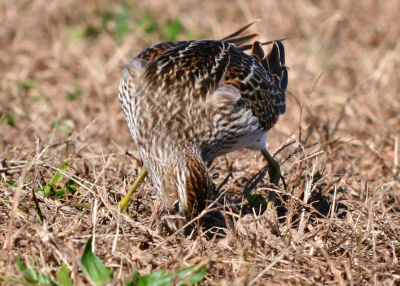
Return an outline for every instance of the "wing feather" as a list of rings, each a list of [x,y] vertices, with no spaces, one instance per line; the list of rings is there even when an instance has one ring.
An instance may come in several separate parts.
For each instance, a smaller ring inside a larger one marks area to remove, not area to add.
[[[240,36],[253,22],[232,34],[219,41],[210,40],[166,42],[151,46],[140,53],[135,59],[144,63],[144,74],[145,88],[166,94],[173,93],[185,97],[190,97],[194,100],[203,99],[207,102],[220,107],[224,104],[230,104],[230,110],[237,110],[241,108],[245,108],[251,111],[253,115],[257,117],[260,127],[266,130],[270,129],[277,121],[280,115],[284,113],[286,108],[285,101],[285,92],[288,80],[288,70],[285,64],[285,56],[283,44],[279,41],[274,41],[270,52],[265,56],[262,47],[263,43],[256,41],[251,45],[251,55],[244,53],[240,45],[253,38],[253,34]]]

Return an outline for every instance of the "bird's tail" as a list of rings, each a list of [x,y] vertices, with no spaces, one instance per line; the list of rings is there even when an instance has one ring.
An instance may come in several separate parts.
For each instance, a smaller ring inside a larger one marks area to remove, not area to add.
[[[258,21],[254,21],[242,27],[236,31],[229,35],[221,39],[220,41],[227,42],[233,44],[238,47],[238,48],[243,50],[242,48],[243,46],[247,47],[248,45],[247,43],[258,36],[258,34],[257,33],[253,33],[247,34],[242,35],[242,33],[246,31],[247,29]]]
[[[285,65],[285,53],[284,46],[282,42],[288,38],[285,38],[273,41],[261,42],[258,41],[250,42],[259,35],[256,33],[243,34],[247,29],[258,21],[254,21],[239,29],[233,33],[221,39],[221,41],[227,42],[233,44],[243,51],[251,50],[251,55],[259,60],[267,72],[268,72],[272,75],[275,75],[279,77],[280,87],[285,91],[287,87],[288,81],[288,69]],[[266,57],[262,46],[272,44],[272,48]]]
[[[269,74],[279,76],[279,83],[282,90],[286,91],[288,82],[288,69],[285,64],[285,54],[284,45],[280,40],[271,42],[273,43],[271,50],[266,57],[261,42],[256,41],[252,44],[251,55],[257,59],[262,64],[264,68]]]

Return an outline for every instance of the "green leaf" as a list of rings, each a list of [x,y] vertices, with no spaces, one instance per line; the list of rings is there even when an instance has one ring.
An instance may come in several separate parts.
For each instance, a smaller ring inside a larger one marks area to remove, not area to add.
[[[99,36],[100,32],[100,30],[94,26],[92,25],[88,25],[87,27],[86,25],[84,36],[88,38],[97,38]]]
[[[19,86],[23,89],[27,91],[28,91],[32,88],[37,85],[37,81],[31,79],[27,79],[23,81],[18,83]]]
[[[23,276],[24,276],[25,280],[31,283],[37,283],[38,281],[38,275],[35,270],[31,268],[27,268],[26,270],[22,272]]]
[[[47,185],[43,186],[43,188],[42,188],[45,195],[45,197],[46,197],[50,196],[52,189],[49,185],[45,184]]]
[[[27,269],[25,265],[21,260],[20,257],[17,257],[16,260],[17,265],[20,271],[22,272],[26,270]]]
[[[16,278],[18,277],[6,276],[1,276],[0,274],[0,283],[4,283],[4,285],[9,285],[7,284],[15,285],[19,285],[26,284],[26,281],[22,279]]]
[[[249,206],[250,205],[260,204],[266,207],[267,203],[264,197],[260,194],[254,193],[255,194],[251,195],[247,198]]]
[[[64,197],[66,193],[66,188],[60,188],[62,187],[57,188],[60,182],[63,178],[64,176],[61,172],[57,171],[53,176],[49,183],[48,184],[42,183],[42,187],[37,188],[36,191],[43,191],[46,198],[47,197],[50,196],[53,192],[58,197]],[[71,158],[67,158],[59,167],[60,170],[65,171],[67,168],[71,160]]]
[[[107,281],[112,278],[112,271],[105,266],[99,257],[94,254],[91,250],[92,236],[87,241],[85,245],[82,257],[81,262],[85,275],[91,279],[96,285],[103,285]]]
[[[158,24],[156,18],[150,13],[146,13],[145,15],[140,18],[137,22],[137,25],[142,29],[148,34],[151,34],[157,31],[158,29]]]
[[[197,35],[196,37],[196,32],[193,30],[186,30],[185,35],[184,33],[184,38],[187,39],[194,39],[199,37]]]
[[[135,270],[132,275],[132,280],[131,280],[125,285],[130,286],[167,286],[172,285],[172,284],[174,280],[174,275],[172,274],[166,274],[165,270],[158,270],[148,275],[141,276],[139,275],[137,270]]]
[[[164,30],[164,35],[166,40],[168,41],[172,41],[176,40],[177,36],[181,33],[183,29],[183,25],[180,20],[172,20],[168,22]]]
[[[71,41],[75,41],[84,37],[85,33],[85,31],[83,27],[81,26],[77,26],[73,28],[72,28],[69,33],[69,38]]]
[[[108,23],[112,20],[113,16],[111,12],[109,11],[105,11],[102,16],[102,28],[105,30],[109,29],[108,28]]]
[[[6,183],[9,185],[14,187],[15,185],[16,187],[16,182],[15,182],[11,180],[6,180]]]
[[[34,270],[31,266],[28,265],[28,267],[23,263],[19,257],[17,257],[16,260],[17,265],[19,269],[22,273],[26,281],[32,284],[57,286],[61,285],[50,275],[46,275],[42,273],[39,271]]]
[[[39,94],[31,97],[30,100],[31,103],[34,103],[42,101],[45,97],[43,93],[41,91]]]
[[[64,176],[62,173],[57,171],[51,180],[48,185],[51,187],[56,187]],[[65,171],[67,168],[71,160],[71,158],[67,158],[59,167],[60,170]]]
[[[69,192],[74,193],[75,193],[75,192],[78,188],[78,187],[75,181],[71,179],[69,179],[65,184],[65,186]]]
[[[190,274],[191,274],[186,280],[185,278],[185,282],[189,283],[189,285],[198,283],[202,281],[206,275],[207,269],[206,265],[199,267],[197,265],[193,265],[193,266],[188,267],[178,271],[178,276],[180,277],[184,277]],[[183,281],[179,283],[177,284],[179,285],[187,285]]]
[[[174,279],[174,275],[172,274],[166,274],[164,270],[160,270],[153,273],[148,276],[149,282],[150,285],[159,286],[163,286],[172,285],[172,283]]]
[[[116,26],[115,30],[117,38],[121,40],[125,35],[131,31],[130,14],[131,8],[129,4],[125,2],[122,7],[121,11],[115,14],[115,20]]]
[[[193,270],[196,266],[197,265],[193,265],[182,269],[177,272],[178,277],[184,277],[193,271]]]
[[[134,271],[132,275],[132,279],[125,285],[130,286],[165,286],[174,285],[180,277],[180,281],[176,285],[192,285],[201,282],[204,278],[206,274],[207,268],[205,265],[200,267],[198,265],[194,265],[189,267],[182,269],[175,273],[169,274],[166,273],[165,270],[158,270],[148,275],[140,276],[137,270]]]
[[[61,282],[61,286],[69,286],[73,285],[72,279],[70,277],[70,272],[66,266],[65,264],[62,264],[61,268],[56,274],[59,281]]]
[[[6,117],[7,123],[9,126],[14,127],[16,126],[14,116],[15,118],[15,112],[13,110],[9,110],[11,111],[8,111],[5,117]]]
[[[135,269],[132,274],[132,280],[129,280],[126,284],[126,286],[136,286],[138,285],[139,275],[138,271]]]
[[[77,99],[81,96],[82,92],[81,87],[78,85],[77,84],[72,92],[67,92],[67,100],[69,101],[73,101]]]
[[[60,285],[54,278],[49,275],[45,275],[39,271],[37,272],[38,276],[38,282],[36,282],[40,285],[45,285],[58,286]]]
[[[67,188],[57,188],[55,192],[55,196],[58,198],[62,198],[66,196],[67,190]]]
[[[49,183],[47,184],[43,181],[42,186],[38,187],[35,191],[36,192],[42,191],[46,197],[53,195],[59,198],[61,198],[65,197],[68,192],[74,193],[78,188],[78,186],[74,180],[70,179],[66,182],[64,187],[59,186],[60,183],[64,176],[60,171],[57,171],[53,176]],[[67,168],[69,164],[71,159],[67,158],[59,167],[60,170],[65,171]]]
[[[71,128],[67,123],[60,121],[59,117],[58,119],[57,117],[56,121],[51,124],[51,128],[67,135],[69,135],[70,134]]]

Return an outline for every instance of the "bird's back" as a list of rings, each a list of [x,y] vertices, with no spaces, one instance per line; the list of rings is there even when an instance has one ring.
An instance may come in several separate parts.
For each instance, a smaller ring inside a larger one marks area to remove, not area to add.
[[[145,79],[149,87],[167,93],[171,92],[193,96],[197,101],[199,97],[204,98],[211,95],[218,88],[229,85],[237,89],[241,96],[236,105],[250,109],[259,118],[261,127],[268,130],[275,124],[280,114],[285,113],[285,93],[287,82],[287,71],[284,62],[284,52],[282,43],[278,41],[274,48],[269,59],[264,59],[266,63],[263,67],[262,59],[256,54],[248,55],[234,45],[226,42],[209,40],[187,41],[161,43],[150,47],[141,52],[136,58],[146,60]],[[286,83],[282,85],[283,79]]]
[[[165,140],[171,137],[174,142],[181,137],[186,145],[198,145],[203,158],[209,160],[218,155],[246,146],[247,142],[255,139],[268,130],[277,122],[279,115],[285,112],[285,92],[287,84],[287,69],[284,62],[284,50],[281,42],[274,42],[270,54],[265,58],[260,42],[255,42],[246,48],[251,48],[251,55],[246,54],[234,41],[217,41],[211,40],[166,42],[149,47],[140,53],[127,67],[128,75],[132,76],[135,72],[129,69],[136,69],[139,61],[141,71],[130,83],[135,91],[133,95],[128,95],[129,100],[121,100],[121,87],[120,91],[120,100],[122,105],[136,96],[133,100],[139,108],[133,116],[137,122],[130,125],[139,136],[136,143],[139,145],[155,134],[165,134]],[[131,109],[124,108],[127,117]],[[163,139],[163,135],[156,135],[159,139]],[[128,83],[123,80],[120,85]],[[255,138],[250,137],[255,133]]]

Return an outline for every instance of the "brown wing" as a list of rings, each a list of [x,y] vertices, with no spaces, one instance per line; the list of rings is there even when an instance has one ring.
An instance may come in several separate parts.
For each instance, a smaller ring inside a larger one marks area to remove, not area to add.
[[[161,90],[165,93],[178,93],[184,96],[189,95],[195,98],[201,97],[203,98],[216,89],[222,80],[230,60],[230,48],[234,46],[224,42],[207,40],[201,41],[193,41],[181,42],[177,45],[164,51],[146,65],[145,74],[145,78],[148,88],[155,90]]]
[[[223,85],[227,84],[233,86],[238,89],[241,95],[241,99],[237,103],[239,107],[244,107],[252,110],[253,115],[257,117],[262,128],[268,130],[277,122],[279,115],[284,113],[286,109],[285,100],[285,92],[287,85],[288,77],[287,68],[284,64],[284,54],[283,45],[279,42],[273,44],[270,54],[266,57],[257,50],[253,49],[254,54],[250,56],[235,48],[232,49],[230,60]]]
[[[231,44],[219,41],[205,40],[207,41],[194,41],[180,42],[173,46],[168,48],[164,46],[164,50],[153,58],[145,67],[146,88],[167,93],[177,93],[195,98],[204,98],[211,94],[218,88],[225,85],[233,86],[239,91],[241,98],[235,103],[237,108],[248,108],[258,119],[262,129],[268,130],[277,122],[279,115],[285,112],[285,91],[287,83],[287,69],[284,65],[283,50],[280,49],[280,43],[275,43],[269,55],[265,57],[259,54],[248,55]]]
[[[279,115],[285,113],[285,92],[287,85],[288,74],[285,64],[285,56],[283,44],[279,41],[274,42],[270,53],[265,57],[262,43],[255,41],[251,46],[251,56],[244,53],[241,49],[250,49],[250,45],[243,45],[257,34],[240,36],[252,23],[219,41],[206,40],[200,41],[189,41],[167,42],[148,47],[136,57],[146,61],[145,72],[146,85],[148,89],[157,90],[166,93],[177,93],[195,98],[204,98],[213,93],[217,88],[225,86],[232,86],[237,89],[241,96],[235,103],[237,109],[244,108],[250,109],[258,119],[261,128],[268,130],[277,122]]]
[[[174,47],[183,43],[182,41],[176,41],[172,42],[165,42],[153,45],[144,49],[141,53],[136,56],[137,59],[141,59],[147,61],[151,61],[157,56],[166,50],[170,48]]]

